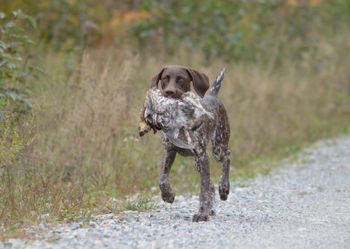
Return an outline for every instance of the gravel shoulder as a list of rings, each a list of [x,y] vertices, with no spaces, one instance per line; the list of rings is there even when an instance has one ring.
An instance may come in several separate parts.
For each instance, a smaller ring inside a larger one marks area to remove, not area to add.
[[[249,181],[232,183],[229,199],[225,202],[220,201],[217,193],[216,209],[217,215],[208,222],[192,223],[191,219],[198,207],[198,196],[177,196],[173,204],[160,203],[156,210],[149,212],[128,211],[117,217],[111,214],[103,215],[97,217],[87,225],[80,223],[65,224],[55,228],[42,227],[46,234],[46,239],[31,241],[12,239],[6,242],[0,242],[0,248],[212,248],[338,248],[350,248],[350,136],[318,142],[301,153],[298,160],[287,161],[280,167],[267,176],[261,176]]]

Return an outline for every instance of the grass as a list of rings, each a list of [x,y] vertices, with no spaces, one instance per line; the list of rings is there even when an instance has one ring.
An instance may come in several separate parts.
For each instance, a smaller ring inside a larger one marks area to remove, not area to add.
[[[79,56],[48,51],[42,52],[38,51],[37,64],[43,66],[46,73],[32,83],[31,95],[34,101],[32,113],[18,123],[5,122],[0,124],[2,131],[0,145],[0,224],[8,231],[19,227],[38,222],[43,214],[49,214],[49,221],[70,221],[101,213],[125,210],[150,210],[155,203],[144,197],[128,202],[127,197],[141,192],[146,196],[158,195],[158,177],[162,148],[158,134],[149,134],[141,139],[137,137],[137,131],[139,111],[152,76],[158,72],[163,64],[175,63],[188,65],[207,73],[212,81],[223,65],[228,69],[220,95],[228,111],[231,125],[232,179],[252,177],[258,174],[266,174],[274,167],[276,160],[295,154],[303,147],[319,139],[349,133],[350,113],[349,62],[345,51],[349,50],[350,35],[345,33],[335,37],[320,40],[317,52],[297,60],[287,57],[277,65],[273,59],[265,65],[245,63],[226,63],[219,60],[207,66],[199,53],[193,52],[193,57],[184,52],[172,57],[145,57],[130,49],[116,50],[112,48],[90,50]],[[192,191],[197,194],[199,180],[192,158],[176,158],[170,180],[177,193]],[[214,181],[218,182],[221,166],[212,160],[212,173]]]
[[[138,196],[134,199],[136,200],[128,200],[126,203],[125,209],[127,210],[136,211],[146,211],[151,210],[157,207],[157,206],[156,202],[149,197],[143,196]]]

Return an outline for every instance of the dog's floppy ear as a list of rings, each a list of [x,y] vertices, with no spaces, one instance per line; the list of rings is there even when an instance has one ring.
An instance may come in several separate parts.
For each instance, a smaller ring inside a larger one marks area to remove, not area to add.
[[[163,72],[165,68],[162,68],[160,72],[154,76],[151,80],[151,86],[149,87],[154,88],[154,87],[158,88],[158,83],[161,78]]]
[[[186,68],[187,71],[190,76],[193,83],[194,89],[199,96],[203,97],[210,86],[208,77],[203,73],[201,73],[195,70],[190,68]]]

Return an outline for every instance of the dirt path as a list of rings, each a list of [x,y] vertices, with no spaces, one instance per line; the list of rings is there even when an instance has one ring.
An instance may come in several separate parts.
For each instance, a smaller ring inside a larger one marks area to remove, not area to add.
[[[142,213],[136,212],[127,212],[121,217],[106,215],[98,217],[87,226],[77,223],[62,226],[55,229],[46,228],[50,241],[39,240],[34,242],[27,242],[19,240],[13,240],[0,244],[0,248],[180,248],[312,248],[350,248],[350,136],[336,139],[323,141],[316,144],[303,152],[295,163],[287,163],[267,176],[257,178],[248,182],[233,183],[229,199],[225,202],[217,201],[216,205],[217,215],[206,223],[191,223],[191,216],[197,209],[199,198],[178,196],[173,205],[161,203],[155,211]]]

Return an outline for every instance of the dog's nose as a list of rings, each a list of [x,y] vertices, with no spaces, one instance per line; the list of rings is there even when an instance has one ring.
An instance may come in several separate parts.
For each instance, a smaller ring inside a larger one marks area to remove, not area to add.
[[[165,91],[165,96],[168,97],[175,97],[176,93],[177,92],[171,89],[169,89]]]

